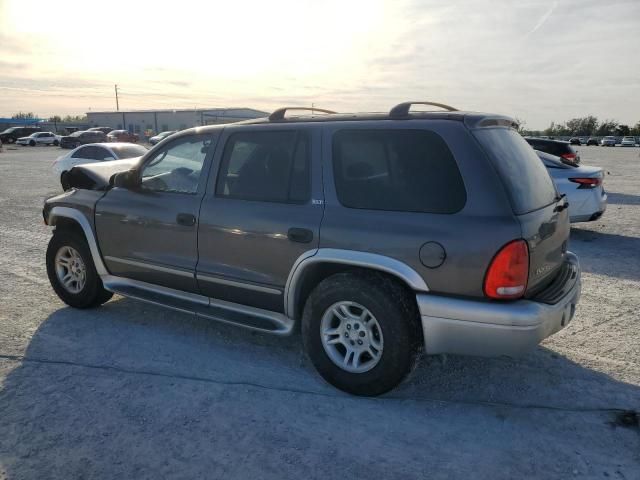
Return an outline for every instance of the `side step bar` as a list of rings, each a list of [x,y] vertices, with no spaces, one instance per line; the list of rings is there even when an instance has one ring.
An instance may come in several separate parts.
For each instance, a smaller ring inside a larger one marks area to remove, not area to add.
[[[263,332],[279,335],[288,335],[293,331],[294,321],[283,314],[211,298],[201,295],[177,290],[140,281],[109,275],[101,277],[105,289],[118,294],[185,313],[190,313],[202,317]]]

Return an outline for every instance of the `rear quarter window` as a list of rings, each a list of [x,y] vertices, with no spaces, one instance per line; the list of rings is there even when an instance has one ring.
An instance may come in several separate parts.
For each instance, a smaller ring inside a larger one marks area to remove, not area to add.
[[[554,184],[541,160],[524,138],[513,129],[503,128],[486,128],[473,131],[473,135],[480,143],[488,155],[499,174],[510,196],[514,213],[518,215],[534,211],[549,205],[555,201],[557,194]]]
[[[332,146],[334,179],[339,202],[347,208],[449,214],[460,211],[466,203],[466,190],[454,156],[444,140],[437,133],[427,130],[382,129],[368,130],[349,129],[335,132]]]

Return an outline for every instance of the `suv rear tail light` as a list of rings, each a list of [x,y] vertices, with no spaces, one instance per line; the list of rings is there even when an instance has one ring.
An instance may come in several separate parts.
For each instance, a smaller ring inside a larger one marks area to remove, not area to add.
[[[529,273],[529,257],[528,246],[525,241],[520,239],[511,242],[504,246],[494,257],[486,273],[484,284],[484,292],[487,297],[494,299],[513,299],[520,298],[524,295],[527,285]]]
[[[602,178],[596,177],[590,178],[569,178],[569,181],[579,184],[578,189],[587,189],[594,188],[602,184]]]

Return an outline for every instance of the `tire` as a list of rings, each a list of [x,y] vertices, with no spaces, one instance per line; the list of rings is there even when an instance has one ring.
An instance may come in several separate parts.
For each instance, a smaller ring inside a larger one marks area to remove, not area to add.
[[[58,297],[69,306],[80,309],[93,308],[101,305],[109,300],[113,294],[105,289],[97,273],[91,257],[90,251],[85,239],[81,234],[67,230],[55,231],[47,247],[46,258],[47,273],[51,284]],[[78,255],[84,266],[84,272],[82,285],[78,282],[74,284],[75,290],[65,286],[59,277],[58,265],[56,263],[56,257],[60,253],[62,257],[70,258],[67,254],[69,248]]]
[[[33,147],[36,146],[36,142],[33,140],[32,139],[29,143],[29,145]]]
[[[61,174],[60,180],[63,191],[68,191],[71,187],[68,177],[68,173],[69,172],[65,171]]]
[[[57,147],[58,145],[59,147],[59,141],[57,140],[56,139],[53,143],[53,145]]]
[[[12,144],[16,142],[16,139],[10,137],[10,138],[7,139],[7,143],[10,144]]]
[[[404,380],[416,364],[422,343],[422,334],[419,325],[419,317],[415,301],[398,282],[382,274],[340,273],[326,278],[313,290],[305,305],[302,322],[302,336],[307,355],[321,376],[330,384],[343,391],[360,396],[376,396],[391,390]],[[347,358],[347,367],[338,365],[342,350],[347,352],[344,342],[352,343],[354,350],[370,347],[371,352],[379,351],[377,360],[367,352],[341,355]],[[332,313],[337,310],[342,312],[344,321]],[[360,367],[355,366],[355,355],[359,355]],[[358,347],[354,342],[354,337],[357,342],[364,341],[364,346]],[[322,339],[336,340],[332,346]],[[368,325],[374,324],[373,330],[366,326],[363,317]],[[346,308],[349,315],[345,316],[342,307]],[[322,331],[333,331],[328,336]],[[367,310],[370,316],[366,315],[362,308]]]

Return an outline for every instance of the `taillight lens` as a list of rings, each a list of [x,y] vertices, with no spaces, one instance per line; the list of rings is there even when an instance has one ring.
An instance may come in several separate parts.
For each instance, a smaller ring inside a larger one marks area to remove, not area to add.
[[[594,188],[602,184],[602,179],[598,177],[593,178],[569,178],[569,181],[579,184],[578,188],[583,188],[581,189],[590,188]]]
[[[568,160],[574,160],[577,158],[577,154],[575,153],[565,153],[560,156]]]
[[[484,292],[487,297],[495,299],[514,299],[522,297],[526,290],[529,273],[529,255],[527,243],[520,239],[511,242],[504,246],[496,255],[492,261],[487,271],[484,284]]]

